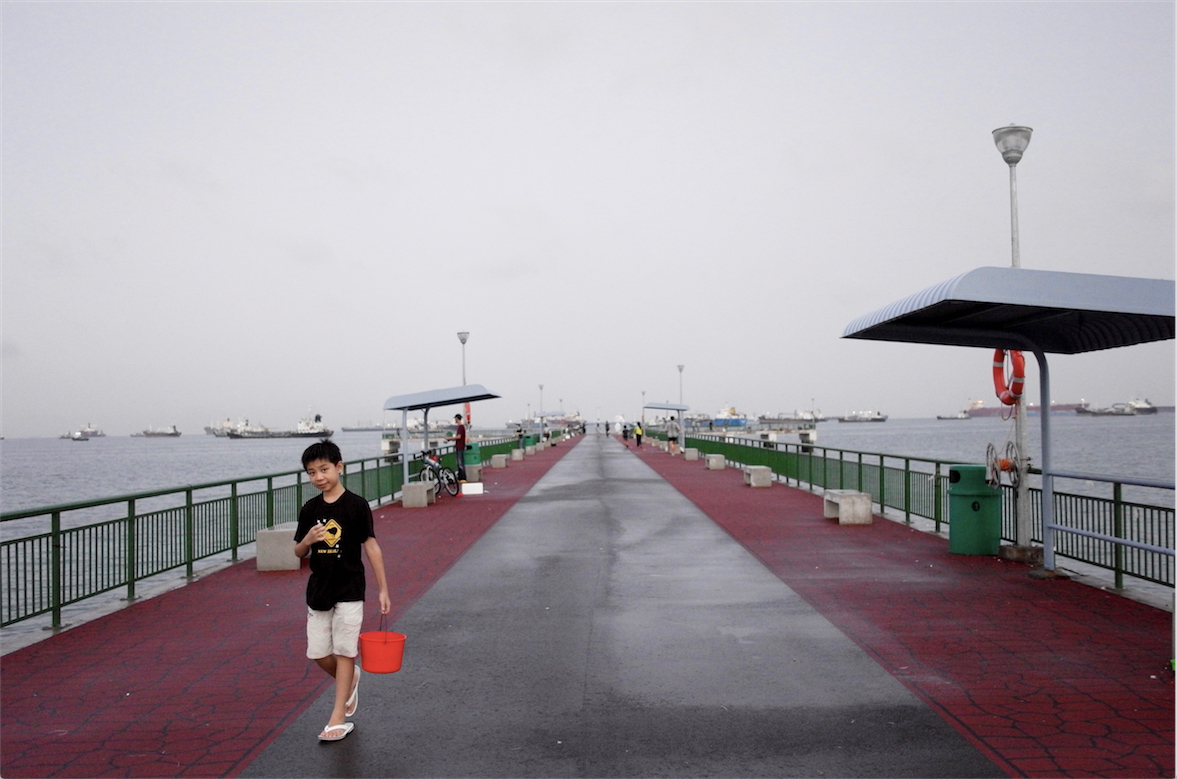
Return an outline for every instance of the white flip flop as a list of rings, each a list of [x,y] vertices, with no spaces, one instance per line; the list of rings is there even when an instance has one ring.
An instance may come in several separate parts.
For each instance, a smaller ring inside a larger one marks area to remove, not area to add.
[[[354,723],[349,722],[338,725],[327,726],[319,736],[319,740],[324,742],[333,741],[339,741],[346,737],[354,728]]]
[[[361,670],[357,664],[354,669],[354,677],[353,688],[351,694],[347,700],[345,706],[345,716],[350,717],[354,715],[358,707],[358,692]]]

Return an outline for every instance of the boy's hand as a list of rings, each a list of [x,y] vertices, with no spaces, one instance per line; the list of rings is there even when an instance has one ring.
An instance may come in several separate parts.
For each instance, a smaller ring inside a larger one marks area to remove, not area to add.
[[[391,610],[391,602],[387,591],[383,590],[379,594],[380,612],[383,616],[389,614]]]
[[[308,531],[304,538],[304,542],[310,546],[323,540],[325,536],[325,527],[321,524],[314,524]]]

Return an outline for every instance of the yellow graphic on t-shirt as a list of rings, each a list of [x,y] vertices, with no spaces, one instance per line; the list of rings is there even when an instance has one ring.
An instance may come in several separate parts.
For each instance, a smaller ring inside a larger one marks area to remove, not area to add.
[[[333,519],[329,519],[324,526],[324,531],[323,542],[332,548],[337,547],[342,535],[342,527]]]

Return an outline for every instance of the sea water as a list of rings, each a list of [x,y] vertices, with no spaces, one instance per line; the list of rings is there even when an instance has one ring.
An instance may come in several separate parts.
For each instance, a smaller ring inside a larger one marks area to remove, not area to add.
[[[93,500],[157,490],[300,471],[302,452],[316,440],[309,438],[237,439],[198,434],[173,438],[117,437],[108,436],[82,441],[37,438],[0,440],[0,511],[5,512]],[[381,432],[337,432],[333,437],[347,461],[381,456]]]

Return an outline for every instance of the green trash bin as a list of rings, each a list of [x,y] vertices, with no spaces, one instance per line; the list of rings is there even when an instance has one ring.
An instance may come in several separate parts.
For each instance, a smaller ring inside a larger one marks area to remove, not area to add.
[[[524,436],[523,441],[523,446],[532,446],[536,445],[537,441],[537,436],[529,434]]]
[[[1001,490],[988,484],[985,479],[987,469],[984,465],[961,464],[949,466],[949,549],[951,553],[969,555],[994,555],[998,554],[1001,538]]]
[[[465,449],[465,465],[476,465],[481,463],[480,452],[480,443],[467,443]]]

